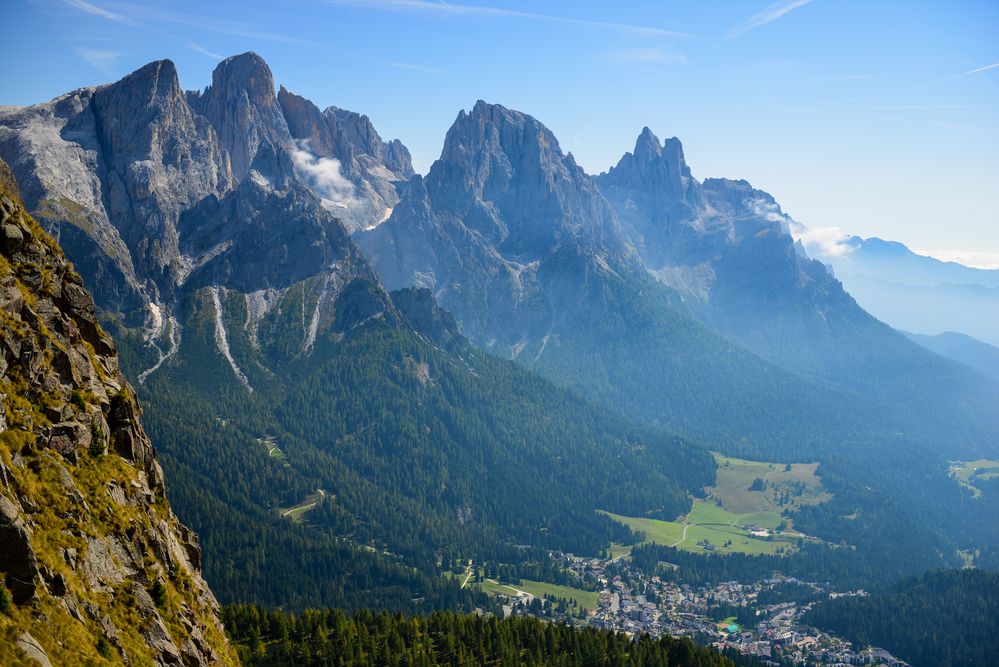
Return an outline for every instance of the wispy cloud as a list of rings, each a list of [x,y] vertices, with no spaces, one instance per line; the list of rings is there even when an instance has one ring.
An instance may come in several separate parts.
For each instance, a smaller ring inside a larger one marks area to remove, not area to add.
[[[191,42],[186,45],[188,49],[201,54],[218,61],[224,60],[225,56],[211,51],[194,42]]]
[[[222,20],[202,15],[196,15],[158,9],[141,5],[132,4],[123,6],[128,8],[128,14],[149,23],[169,23],[232,36],[305,46],[325,48],[326,44],[312,40],[301,38],[296,36],[273,32],[256,26],[238,21]]]
[[[914,89],[920,88],[936,84],[963,78],[984,72],[999,68],[999,62],[992,64],[978,67],[947,77],[926,82],[913,86]]]
[[[783,0],[783,1],[772,4],[743,23],[729,30],[727,37],[732,39],[749,31],[757,29],[770,23],[801,7],[810,4],[814,0]]]
[[[884,105],[882,106],[873,106],[870,110],[995,110],[996,107],[985,106],[981,105]]]
[[[111,11],[82,0],[64,0],[66,5],[95,16],[126,25],[141,26],[175,37],[160,28],[156,24],[169,23],[226,35],[312,47],[327,48],[325,43],[270,31],[251,25],[236,21],[214,19],[207,16],[188,14],[165,10],[134,3],[117,3],[113,5],[116,11]],[[217,54],[204,53],[213,57]]]
[[[999,62],[992,64],[975,68],[954,76],[949,78],[952,79],[961,78],[967,76],[983,72],[994,69],[999,68]]]
[[[114,52],[83,48],[79,48],[75,50],[81,58],[86,62],[99,70],[104,74],[108,76],[114,76],[116,72],[114,66],[115,61],[122,56],[122,54]]]
[[[111,11],[95,5],[84,0],[64,0],[67,5],[86,13],[119,23],[127,25],[135,25],[135,22],[126,16]]]
[[[822,259],[843,258],[851,254],[856,248],[849,242],[851,237],[838,227],[807,227],[796,222],[790,229],[792,236],[803,245],[810,256]]]
[[[522,11],[496,7],[439,2],[427,0],[325,0],[330,4],[377,10],[418,12],[446,16],[474,16],[519,19],[557,23],[606,29],[664,37],[689,38],[690,34],[657,27],[559,16]]]
[[[680,64],[686,62],[686,57],[682,54],[668,51],[658,48],[625,48],[606,51],[599,53],[598,58],[611,63],[657,65]]]
[[[833,258],[843,258],[853,252],[854,248],[850,243],[850,236],[838,227],[809,227],[799,222],[783,212],[777,203],[760,199],[749,203],[754,214],[768,221],[778,223],[783,231],[791,235],[794,239],[802,244],[810,256],[828,259]]]

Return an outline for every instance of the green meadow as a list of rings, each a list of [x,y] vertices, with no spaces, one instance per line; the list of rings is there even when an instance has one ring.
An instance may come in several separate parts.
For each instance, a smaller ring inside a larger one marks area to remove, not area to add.
[[[604,512],[608,516],[644,534],[644,541],[705,553],[781,554],[793,552],[801,539],[810,539],[793,530],[791,522],[783,513],[807,505],[825,502],[832,497],[824,488],[817,473],[818,463],[794,464],[748,461],[714,453],[718,467],[715,485],[705,488],[705,499],[694,499],[689,514],[670,521],[641,517],[630,517]],[[612,556],[621,553],[612,548]]]

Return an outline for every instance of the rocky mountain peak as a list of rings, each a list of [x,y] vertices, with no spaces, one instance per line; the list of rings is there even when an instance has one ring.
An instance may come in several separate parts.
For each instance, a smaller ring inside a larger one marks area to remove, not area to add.
[[[621,232],[613,213],[591,178],[575,162],[571,155],[564,154],[552,131],[531,115],[479,100],[469,112],[461,111],[447,134],[441,157],[431,168],[426,179],[427,190],[437,209],[463,218],[465,225],[486,236],[502,253],[526,257],[540,257],[570,239],[621,259],[630,255],[632,250]]]
[[[151,104],[158,100],[174,102],[183,99],[184,95],[180,85],[177,71],[173,62],[167,59],[152,62],[127,75],[119,81],[111,86],[105,88],[113,87],[122,92],[132,96],[139,103]]]
[[[658,158],[662,155],[662,145],[659,139],[651,130],[648,126],[645,126],[637,139],[633,155],[642,161],[646,161]]]
[[[441,158],[441,162],[455,162],[469,165],[470,161],[479,161],[479,176],[488,176],[488,160],[496,162],[496,166],[504,165],[504,172],[512,165],[525,166],[532,161],[549,170],[567,162],[553,133],[536,119],[524,113],[478,100],[470,112],[461,111],[446,136]],[[475,160],[480,155],[483,160]]]
[[[524,113],[479,100],[470,111],[461,111],[447,134],[441,155],[424,179],[410,181],[389,221],[357,239],[380,277],[390,288],[418,286],[432,289],[434,297],[461,322],[463,332],[477,342],[497,349],[522,350],[527,343],[541,340],[556,326],[578,316],[596,303],[605,275],[624,275],[639,267],[633,246],[626,239],[610,207],[591,178],[560,147],[552,132],[536,119]]]
[[[646,126],[637,138],[634,151],[625,154],[613,168],[596,178],[601,191],[611,203],[630,239],[638,250],[647,268],[655,272],[667,265],[697,265],[705,259],[701,248],[701,232],[691,226],[705,211],[702,188],[686,163],[681,142],[675,136],[663,142]],[[705,275],[685,276],[681,282],[701,285],[705,283]]]
[[[238,97],[245,92],[251,103],[259,107],[271,105],[276,101],[274,78],[270,68],[264,59],[254,52],[248,52],[232,56],[220,62],[213,72],[212,88],[218,91],[220,95],[230,99]]]
[[[600,177],[601,187],[618,187],[642,189],[651,192],[661,203],[686,205],[691,211],[700,205],[700,186],[692,176],[684,157],[683,148],[679,139],[672,137],[662,143],[649,128],[644,127],[638,138],[633,153],[626,153],[616,165]]]
[[[212,83],[205,91],[188,93],[188,101],[192,108],[209,120],[230,158],[233,176],[239,181],[246,177],[257,151],[262,143],[268,142],[276,146],[290,146],[292,142],[290,133],[276,95],[273,76],[269,67],[259,55],[249,52],[225,59],[214,70]]]
[[[296,141],[306,142],[311,152],[322,157],[329,157],[336,153],[332,131],[322,113],[314,103],[307,99],[291,92],[282,85],[278,92],[277,98],[282,110],[291,135]]]
[[[411,156],[407,148],[397,139],[387,142],[383,141],[367,115],[331,106],[324,110],[323,114],[330,126],[339,149],[344,154],[349,148],[356,155],[368,155],[376,158],[400,179],[410,179],[415,173],[412,167]]]

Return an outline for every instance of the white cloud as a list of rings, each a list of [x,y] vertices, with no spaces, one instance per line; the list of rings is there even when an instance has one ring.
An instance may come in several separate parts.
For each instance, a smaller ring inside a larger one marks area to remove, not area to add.
[[[333,158],[318,157],[312,153],[308,140],[301,140],[296,142],[296,148],[292,152],[293,163],[300,176],[304,178],[322,200],[324,207],[333,212],[341,211],[355,202],[355,186],[343,175],[340,161]]]
[[[975,68],[954,76],[950,78],[958,78],[967,76],[998,68],[999,68],[999,62],[992,64]]]
[[[911,249],[917,254],[932,257],[942,261],[955,262],[969,267],[982,269],[999,270],[999,252],[987,251],[957,250],[927,250]]]
[[[614,63],[643,64],[665,65],[670,64],[680,64],[686,62],[686,57],[682,54],[667,51],[657,48],[627,48],[607,51],[600,53],[599,57],[606,61]]]
[[[754,215],[762,218],[768,221],[779,223],[782,229],[786,233],[792,233],[792,228],[796,225],[801,226],[789,216],[783,213],[778,204],[762,199],[752,200],[749,205]]]
[[[65,0],[66,4],[74,8],[89,14],[127,25],[135,25],[134,21],[125,16],[105,9],[83,0]]]
[[[196,52],[218,61],[224,60],[225,56],[211,51],[194,42],[191,42],[186,45],[188,49]]]
[[[792,237],[801,242],[810,256],[821,258],[842,258],[848,256],[855,248],[848,243],[850,236],[838,227],[823,227],[809,228],[796,222],[791,229]]]
[[[808,227],[782,212],[777,204],[761,199],[751,203],[752,210],[755,214],[769,221],[779,223],[782,229],[803,245],[809,256],[817,258],[843,258],[853,252],[854,248],[849,242],[850,236],[839,227]]]
[[[84,61],[98,69],[107,76],[115,76],[114,62],[123,55],[119,53],[90,49],[78,48],[76,51]]]
[[[746,32],[759,28],[772,22],[780,18],[794,10],[809,4],[814,0],[784,0],[770,5],[759,13],[753,16],[745,22],[731,29],[728,34],[729,39],[734,38]]]

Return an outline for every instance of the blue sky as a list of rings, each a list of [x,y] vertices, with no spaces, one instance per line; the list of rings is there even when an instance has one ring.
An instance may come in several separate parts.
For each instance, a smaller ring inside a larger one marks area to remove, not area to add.
[[[177,64],[185,89],[204,88],[219,57],[254,49],[268,60],[278,82],[322,106],[335,105],[369,114],[384,138],[398,137],[411,148],[418,171],[424,172],[439,153],[445,132],[458,112],[481,98],[533,114],[554,130],[562,145],[591,173],[603,172],[631,147],[645,124],[661,137],[679,136],[695,176],[743,178],[774,195],[787,212],[806,225],[904,241],[916,249],[999,267],[999,2],[987,0],[960,2],[825,0],[658,2],[370,0],[273,0],[269,2],[115,2],[100,0],[6,0],[4,40],[0,43],[0,104],[30,104],[81,86],[112,81],[154,59],[170,58]]]

